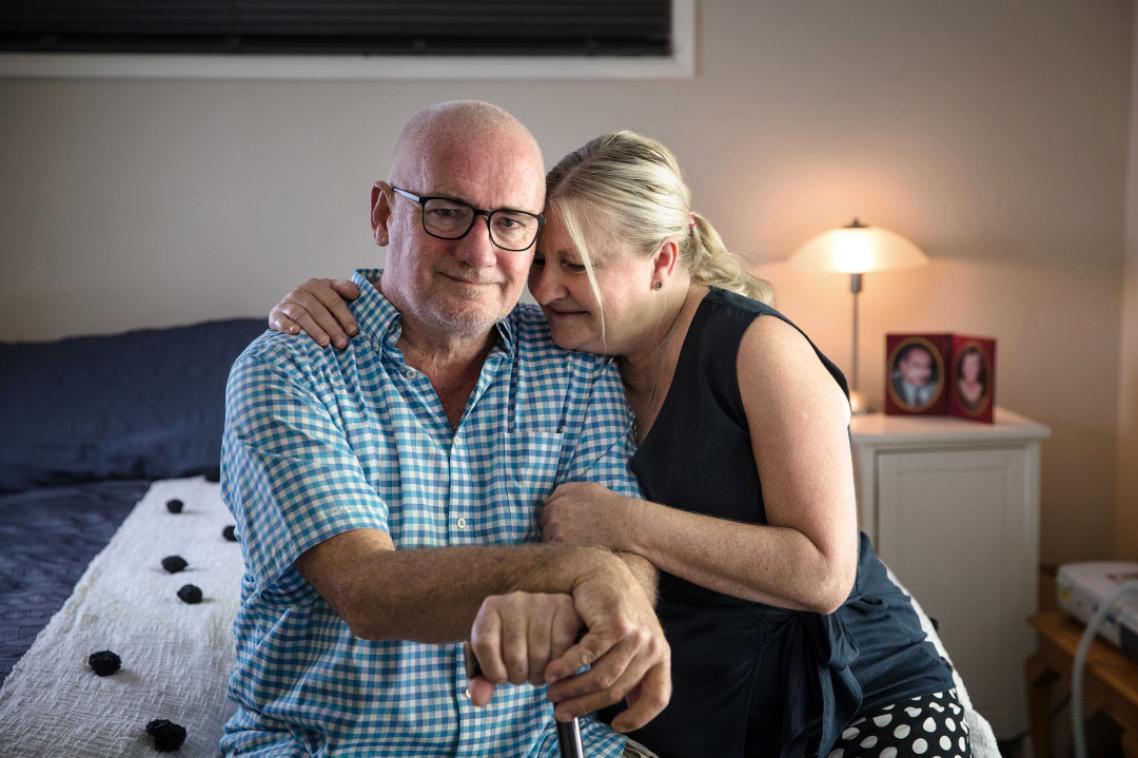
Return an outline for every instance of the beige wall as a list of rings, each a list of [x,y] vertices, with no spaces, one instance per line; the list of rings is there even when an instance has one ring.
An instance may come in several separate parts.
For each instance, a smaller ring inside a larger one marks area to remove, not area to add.
[[[888,330],[935,329],[986,334],[999,338],[999,402],[1054,427],[1045,451],[1041,556],[1052,563],[1111,552],[1119,417],[1121,290],[1133,2],[1038,0],[764,2],[705,0],[698,7],[698,77],[688,81],[512,82],[0,81],[0,227],[4,232],[0,286],[0,338],[39,338],[263,312],[291,284],[312,274],[335,274],[382,260],[367,238],[366,201],[370,181],[384,175],[388,149],[404,119],[422,105],[444,98],[477,97],[499,102],[528,122],[553,159],[601,130],[625,126],[656,136],[676,148],[694,191],[697,205],[777,286],[781,304],[842,365],[848,364],[849,298],[843,276],[794,273],[777,263],[808,237],[856,215],[909,236],[934,259],[924,270],[867,276],[862,322],[862,385],[881,400],[883,334]]]
[[[1117,501],[1115,524],[1115,540],[1117,557],[1138,562],[1138,453],[1138,13],[1135,13],[1133,34],[1130,114],[1129,165],[1126,199],[1126,235],[1123,286],[1123,306],[1118,427],[1118,458]]]

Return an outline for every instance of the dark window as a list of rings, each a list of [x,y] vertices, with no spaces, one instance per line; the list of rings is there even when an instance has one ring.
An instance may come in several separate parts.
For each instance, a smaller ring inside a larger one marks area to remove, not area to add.
[[[426,55],[591,55],[668,57],[671,53],[671,0],[488,0],[480,3],[455,0],[59,0],[0,0],[0,50],[38,52],[230,53]]]

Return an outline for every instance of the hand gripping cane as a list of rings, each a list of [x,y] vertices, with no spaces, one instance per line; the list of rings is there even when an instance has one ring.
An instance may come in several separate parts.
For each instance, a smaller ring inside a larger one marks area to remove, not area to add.
[[[561,758],[584,758],[583,747],[578,718],[574,718],[568,722],[557,721],[557,734],[560,753]],[[468,641],[464,646],[465,661],[468,679],[472,679],[481,674],[480,666]]]

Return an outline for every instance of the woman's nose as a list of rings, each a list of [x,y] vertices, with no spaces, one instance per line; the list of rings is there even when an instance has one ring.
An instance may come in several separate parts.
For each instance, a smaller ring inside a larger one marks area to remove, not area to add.
[[[535,300],[542,305],[546,305],[555,300],[563,294],[563,289],[560,284],[553,266],[547,262],[543,265],[532,267],[529,283],[530,290]]]

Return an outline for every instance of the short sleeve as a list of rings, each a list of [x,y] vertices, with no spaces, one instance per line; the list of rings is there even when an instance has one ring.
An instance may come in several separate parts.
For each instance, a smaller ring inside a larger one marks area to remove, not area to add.
[[[222,496],[235,518],[249,577],[265,602],[290,604],[313,599],[316,592],[292,566],[304,551],[343,532],[366,527],[388,532],[388,507],[369,482],[344,433],[336,421],[307,372],[281,369],[262,352],[249,348],[231,369],[226,396],[226,418],[222,449]]]

